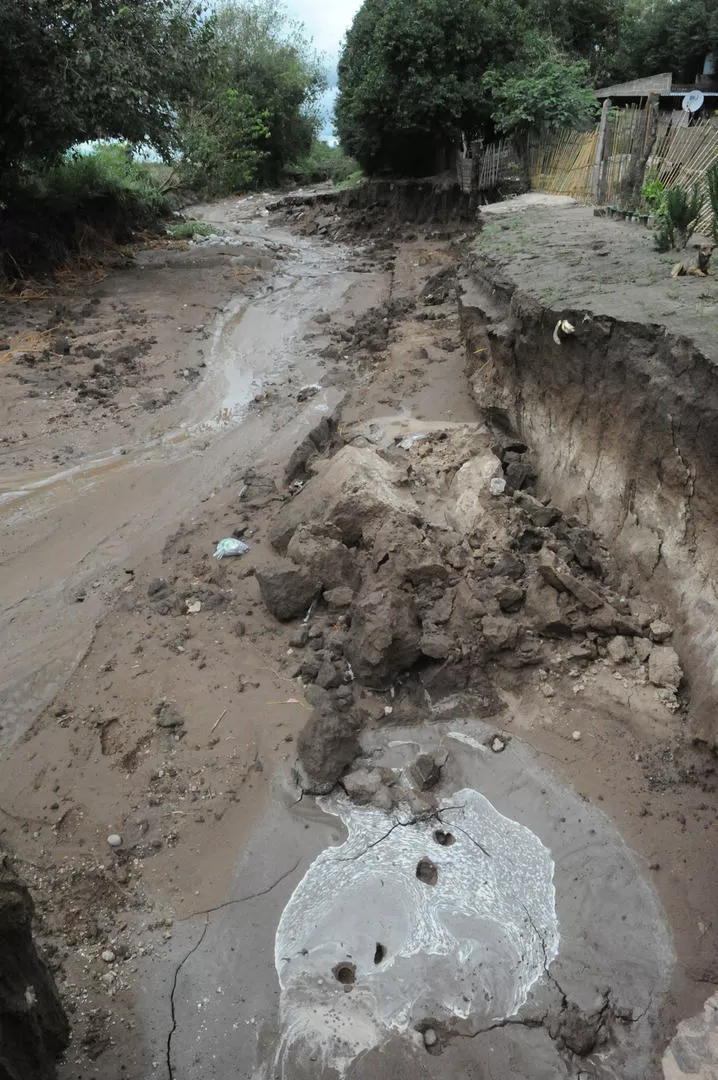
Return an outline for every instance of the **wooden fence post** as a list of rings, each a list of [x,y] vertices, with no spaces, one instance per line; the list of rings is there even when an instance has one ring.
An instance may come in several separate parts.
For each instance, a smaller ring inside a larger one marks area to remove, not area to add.
[[[600,205],[603,200],[603,194],[605,187],[603,180],[604,163],[606,150],[609,112],[612,106],[611,99],[606,98],[603,104],[594,159],[591,193],[592,200],[595,205]]]

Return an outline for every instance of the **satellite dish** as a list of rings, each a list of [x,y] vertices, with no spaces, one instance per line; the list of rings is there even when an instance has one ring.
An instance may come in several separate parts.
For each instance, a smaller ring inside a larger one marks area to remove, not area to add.
[[[697,112],[702,106],[704,102],[704,94],[699,90],[693,90],[685,95],[682,102],[682,109],[690,114]]]

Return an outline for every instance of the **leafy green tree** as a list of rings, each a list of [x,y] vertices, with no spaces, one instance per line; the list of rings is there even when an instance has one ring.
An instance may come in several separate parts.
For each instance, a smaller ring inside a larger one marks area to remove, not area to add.
[[[215,59],[189,106],[182,110],[180,124],[187,164],[197,183],[204,169],[207,189],[217,192],[258,184],[272,186],[281,180],[285,166],[309,153],[319,122],[315,104],[325,84],[324,73],[300,26],[289,22],[276,0],[251,0],[241,5],[230,1],[217,8],[214,21]]]
[[[562,116],[566,122],[584,122],[591,113],[587,85],[598,77],[599,59],[615,45],[626,0],[365,0],[349,31],[339,65],[339,94],[336,112],[337,127],[343,145],[369,172],[388,168],[408,172],[430,171],[441,164],[442,150],[456,145],[461,135],[493,134],[496,129],[509,131],[528,123]],[[528,95],[523,108],[519,96]]]
[[[614,52],[608,59],[611,78],[606,81],[615,81],[648,75],[670,70],[679,81],[692,84],[696,75],[702,72],[705,57],[710,51],[718,57],[718,4],[713,0],[627,0],[620,33]]]
[[[339,93],[336,111],[337,128],[344,148],[370,172],[390,168],[416,173],[433,171],[444,149],[456,144],[461,132],[480,132],[490,121],[490,104],[481,78],[489,67],[510,59],[515,51],[514,33],[522,15],[516,0],[365,0],[348,33],[339,65]]]
[[[176,143],[175,111],[204,67],[212,35],[211,20],[204,19],[199,5],[190,0],[0,0],[2,14],[0,42],[0,168],[5,180],[23,166],[59,158],[73,143],[117,136],[135,144],[148,141],[166,155]]]
[[[584,60],[570,64],[547,60],[531,68],[526,74],[514,74],[495,71],[487,73],[484,82],[492,93],[493,107],[492,118],[497,131],[503,134],[515,134],[533,127],[581,127],[594,120],[599,109],[593,90],[587,86],[588,66]]]

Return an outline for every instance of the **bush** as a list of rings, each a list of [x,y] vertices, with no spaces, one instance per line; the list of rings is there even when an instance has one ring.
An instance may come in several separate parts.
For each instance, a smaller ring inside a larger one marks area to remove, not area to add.
[[[712,213],[711,229],[713,240],[718,244],[718,165],[714,165],[707,173],[707,180],[709,199],[711,205]]]
[[[696,183],[689,194],[687,190],[678,185],[672,188],[666,193],[665,200],[666,215],[671,227],[675,234],[677,247],[684,248],[693,232],[703,204],[703,199]]]
[[[338,186],[353,178],[356,183],[357,174],[361,176],[356,160],[346,155],[340,147],[332,147],[322,140],[315,140],[309,153],[285,169],[285,174],[287,178],[299,184],[317,183],[331,181]]]
[[[160,189],[150,168],[134,160],[130,148],[121,143],[100,146],[91,154],[69,156],[58,165],[31,173],[26,171],[16,178],[6,206],[0,212],[0,278],[12,279],[27,273],[45,273],[63,264],[72,253],[111,243],[125,243],[131,241],[134,230],[152,228],[171,211],[170,200]]]

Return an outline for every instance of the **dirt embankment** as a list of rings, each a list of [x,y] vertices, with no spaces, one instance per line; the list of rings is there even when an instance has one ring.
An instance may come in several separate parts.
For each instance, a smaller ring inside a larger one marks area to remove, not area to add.
[[[692,731],[716,745],[715,709],[718,698],[718,490],[714,481],[718,464],[718,287],[712,278],[670,279],[671,258],[653,252],[651,233],[594,217],[589,208],[535,208],[504,218],[488,218],[470,257],[460,300],[472,391],[480,407],[496,426],[516,430],[535,451],[541,493],[581,515],[612,547],[647,590],[677,614],[679,646],[691,691]],[[567,334],[558,324],[564,319],[574,328]]]

